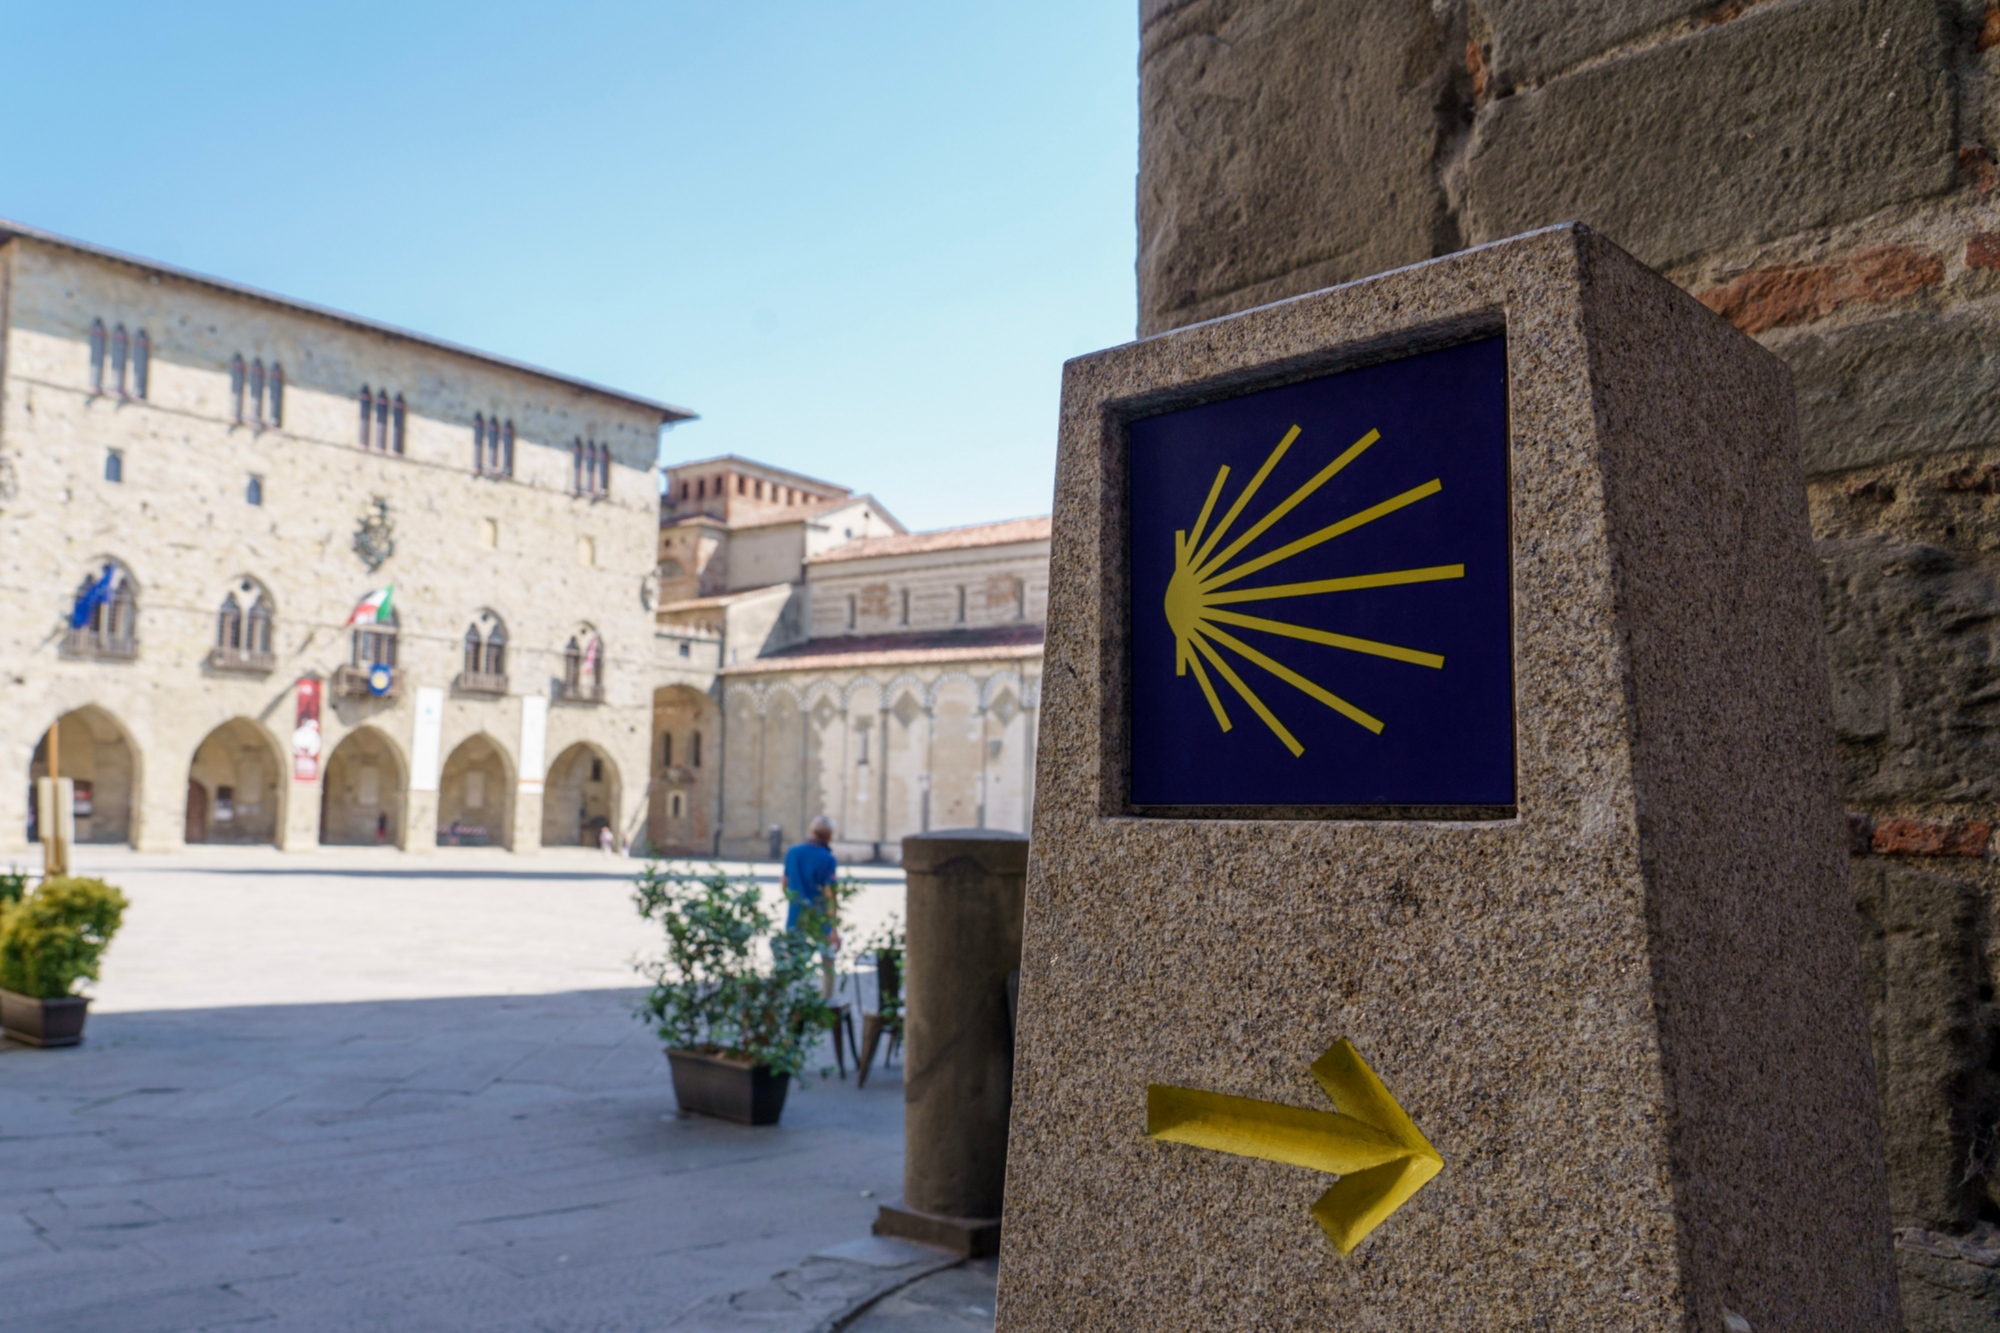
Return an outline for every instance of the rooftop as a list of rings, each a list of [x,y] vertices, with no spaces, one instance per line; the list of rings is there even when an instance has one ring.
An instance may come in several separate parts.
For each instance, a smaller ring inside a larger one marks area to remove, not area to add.
[[[809,563],[818,564],[886,556],[895,556],[1049,540],[1052,532],[1052,517],[1040,516],[926,532],[854,540],[812,558]]]
[[[722,455],[665,465],[663,470],[670,474],[719,467],[732,468],[789,480],[809,486],[847,494],[849,488],[787,469],[734,455]]]
[[[664,424],[697,419],[692,411],[565,374],[353,314],[283,296],[245,285],[146,259],[0,218],[0,241],[18,237],[66,249],[261,302],[335,321],[362,330],[398,338],[562,385],[578,388],[657,413]]]
[[[806,669],[853,668],[971,660],[1030,658],[1041,655],[1045,631],[1041,624],[1011,624],[998,626],[928,632],[850,636],[814,639],[724,669],[726,674],[755,674]]]

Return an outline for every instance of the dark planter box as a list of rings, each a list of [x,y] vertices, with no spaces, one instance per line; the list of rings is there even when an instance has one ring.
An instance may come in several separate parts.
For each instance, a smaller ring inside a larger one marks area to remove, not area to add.
[[[665,1052],[669,1061],[676,1098],[680,1109],[751,1125],[767,1125],[778,1123],[789,1087],[789,1074],[774,1074],[766,1067],[735,1059],[688,1050],[669,1049]]]
[[[81,1041],[89,998],[69,997],[44,1000],[0,989],[0,1027],[10,1039],[40,1047],[76,1046]]]

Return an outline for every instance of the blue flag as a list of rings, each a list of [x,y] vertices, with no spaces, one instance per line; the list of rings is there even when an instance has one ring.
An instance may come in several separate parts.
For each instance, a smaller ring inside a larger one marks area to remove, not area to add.
[[[77,597],[70,619],[70,628],[82,629],[88,626],[95,611],[109,599],[116,576],[116,566],[107,564],[101,577],[94,582]]]

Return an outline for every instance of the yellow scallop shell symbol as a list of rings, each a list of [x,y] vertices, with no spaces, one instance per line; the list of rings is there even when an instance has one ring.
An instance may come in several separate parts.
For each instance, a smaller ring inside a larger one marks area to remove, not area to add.
[[[1176,640],[1176,675],[1193,673],[1223,733],[1234,728],[1204,664],[1204,659],[1296,758],[1305,748],[1217,650],[1225,649],[1376,734],[1383,732],[1384,722],[1220,628],[1227,625],[1437,669],[1444,667],[1442,655],[1248,615],[1224,607],[1245,603],[1463,578],[1463,563],[1293,583],[1230,589],[1230,585],[1442,491],[1441,479],[1433,479],[1345,517],[1281,547],[1231,566],[1230,562],[1379,440],[1379,432],[1371,430],[1219,551],[1215,551],[1302,431],[1293,425],[1212,530],[1207,527],[1230,474],[1228,465],[1220,466],[1192,531],[1175,532],[1175,565],[1164,600],[1165,613]]]

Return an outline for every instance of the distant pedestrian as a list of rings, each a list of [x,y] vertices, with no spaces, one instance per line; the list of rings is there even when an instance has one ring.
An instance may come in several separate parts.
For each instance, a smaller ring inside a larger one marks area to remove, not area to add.
[[[810,824],[808,841],[795,845],[786,852],[783,863],[783,876],[789,904],[786,922],[787,932],[798,931],[801,914],[819,904],[838,873],[838,861],[830,847],[834,834],[834,825],[826,815],[819,815]],[[838,952],[841,943],[836,924],[829,921],[826,942],[823,948],[823,992],[830,997],[833,986],[832,955]]]
[[[616,855],[616,836],[608,824],[600,828],[598,838],[598,845],[601,852],[608,855]]]

